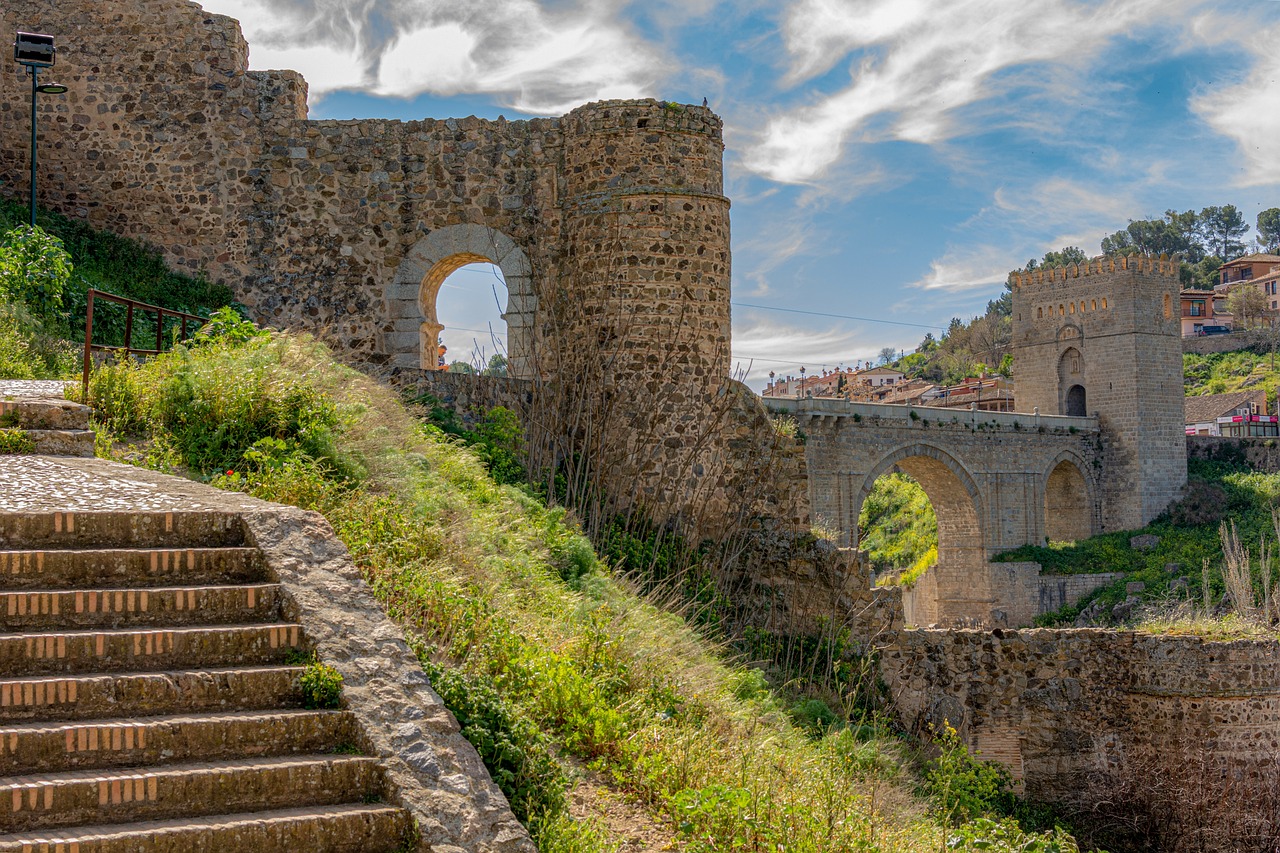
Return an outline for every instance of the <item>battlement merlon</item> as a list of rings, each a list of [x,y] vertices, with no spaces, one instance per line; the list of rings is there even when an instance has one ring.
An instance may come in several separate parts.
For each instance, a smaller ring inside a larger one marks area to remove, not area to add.
[[[1059,282],[1096,275],[1108,275],[1127,272],[1131,274],[1141,273],[1177,279],[1179,275],[1179,258],[1162,254],[1158,257],[1142,256],[1113,256],[1090,259],[1084,263],[1030,271],[1017,270],[1010,273],[1009,278],[1015,289],[1039,284]]]

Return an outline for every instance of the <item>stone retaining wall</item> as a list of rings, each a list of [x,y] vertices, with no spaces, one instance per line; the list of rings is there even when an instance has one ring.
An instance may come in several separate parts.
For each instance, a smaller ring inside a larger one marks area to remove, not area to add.
[[[1224,352],[1249,350],[1258,354],[1270,353],[1275,339],[1275,334],[1269,330],[1257,329],[1235,331],[1230,334],[1182,338],[1182,349],[1183,353],[1204,355]]]
[[[1252,470],[1270,473],[1280,472],[1280,439],[1274,438],[1248,437],[1190,436],[1186,437],[1187,457],[1192,460],[1213,460],[1246,463]]]
[[[1248,778],[1274,778],[1280,767],[1280,642],[1273,640],[1208,641],[1195,637],[1171,637],[1095,629],[1034,629],[1017,631],[903,630],[882,654],[882,671],[899,712],[907,723],[919,729],[949,721],[972,747],[1007,765],[1029,793],[1048,801],[1071,801],[1100,773],[1129,762],[1178,762],[1190,754],[1205,756],[1210,766]]]

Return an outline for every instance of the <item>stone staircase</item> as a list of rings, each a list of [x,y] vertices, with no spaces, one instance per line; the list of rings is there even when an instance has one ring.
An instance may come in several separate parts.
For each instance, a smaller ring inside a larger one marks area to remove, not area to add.
[[[408,849],[414,826],[408,812],[387,803],[391,792],[376,759],[362,754],[360,727],[347,710],[305,710],[298,681],[307,639],[256,549],[245,547],[242,523],[234,513],[204,512],[0,514],[0,707],[0,853],[226,853],[230,851],[394,851]]]
[[[25,398],[0,400],[0,429],[11,435],[17,430],[20,442],[24,436],[22,451],[44,455],[90,457],[94,455],[94,435],[89,426],[90,408],[68,400],[50,397],[46,398]]]

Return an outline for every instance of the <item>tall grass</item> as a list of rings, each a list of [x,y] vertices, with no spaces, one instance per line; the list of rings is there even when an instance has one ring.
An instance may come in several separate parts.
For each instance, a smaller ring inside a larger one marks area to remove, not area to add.
[[[820,725],[799,725],[791,703],[768,686],[758,670],[737,665],[681,618],[650,603],[599,559],[563,509],[551,509],[524,488],[496,483],[479,458],[439,430],[422,424],[386,390],[334,362],[322,347],[307,338],[273,334],[237,341],[203,340],[143,365],[117,365],[94,373],[89,396],[118,440],[114,453],[326,515],[392,617],[408,629],[425,670],[544,851],[604,851],[613,845],[601,827],[574,828],[566,813],[567,755],[586,763],[667,826],[685,851],[933,851],[946,843],[948,811],[934,796],[918,797],[910,747],[872,718],[855,727],[834,715]]]

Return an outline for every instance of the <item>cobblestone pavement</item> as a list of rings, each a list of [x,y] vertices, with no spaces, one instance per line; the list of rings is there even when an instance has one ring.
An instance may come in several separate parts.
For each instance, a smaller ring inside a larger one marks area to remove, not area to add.
[[[262,508],[264,503],[242,494],[221,491],[208,486],[102,459],[40,456],[0,456],[0,512],[55,511],[73,511],[77,512],[210,510],[231,511]]]
[[[0,380],[0,399],[43,398],[64,398],[64,390],[68,382],[61,380]]]

